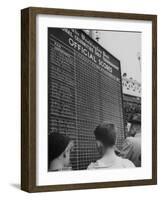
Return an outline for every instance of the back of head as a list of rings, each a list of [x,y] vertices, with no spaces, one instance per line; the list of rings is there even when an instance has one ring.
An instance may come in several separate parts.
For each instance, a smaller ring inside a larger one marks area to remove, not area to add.
[[[116,141],[116,137],[117,133],[115,125],[111,123],[105,122],[102,123],[96,127],[95,131],[94,132],[96,139],[97,140],[101,142],[104,146],[106,148],[114,146]]]
[[[68,145],[70,141],[70,138],[61,134],[56,133],[52,133],[48,135],[48,165],[50,165],[51,161],[57,158],[58,157],[64,152]]]

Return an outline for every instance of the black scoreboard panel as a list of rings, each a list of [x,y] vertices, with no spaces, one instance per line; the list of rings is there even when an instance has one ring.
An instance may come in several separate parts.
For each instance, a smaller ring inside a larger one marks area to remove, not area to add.
[[[118,128],[117,147],[120,148],[124,139],[124,124],[123,119],[122,98],[120,62],[102,47],[81,30],[72,29],[48,28],[48,130],[49,134],[53,134],[57,132],[61,134],[67,135],[74,140],[74,149],[71,156],[72,168],[77,170],[84,169],[92,162],[96,161],[99,157],[93,132],[96,126],[103,121],[108,121],[115,124]]]

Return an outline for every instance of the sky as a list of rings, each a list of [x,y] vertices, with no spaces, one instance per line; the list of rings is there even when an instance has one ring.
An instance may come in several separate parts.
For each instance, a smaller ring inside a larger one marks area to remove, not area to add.
[[[121,70],[122,74],[125,73],[127,73],[127,77],[129,78],[131,77],[141,83],[141,79],[140,64],[138,58],[138,54],[141,54],[141,33],[135,32],[127,32],[109,31],[99,31],[99,33],[98,33],[100,37],[99,43],[108,51],[111,53],[121,61]]]

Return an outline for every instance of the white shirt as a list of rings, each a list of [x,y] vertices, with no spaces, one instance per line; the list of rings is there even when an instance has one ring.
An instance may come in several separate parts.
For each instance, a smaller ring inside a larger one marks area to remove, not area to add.
[[[134,168],[135,166],[130,160],[122,158],[118,156],[113,152],[109,152],[111,153],[107,155],[105,155],[100,159],[95,162],[96,163],[91,163],[88,167],[87,169],[94,169],[109,168],[113,169],[126,168]]]
[[[123,145],[121,153],[121,156],[132,161],[134,163],[136,167],[140,167],[141,165],[141,133],[138,133],[134,136],[136,137],[127,137],[124,142]]]

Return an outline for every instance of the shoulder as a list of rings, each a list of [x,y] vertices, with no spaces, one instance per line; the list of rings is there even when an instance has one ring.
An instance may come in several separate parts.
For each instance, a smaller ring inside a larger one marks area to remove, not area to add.
[[[128,146],[130,146],[136,148],[137,146],[141,146],[141,139],[138,137],[129,137],[127,140]]]
[[[121,158],[123,167],[126,168],[134,168],[135,166],[132,161],[129,160],[124,158]]]
[[[127,137],[124,142],[123,145],[123,147],[130,148],[132,147],[135,142],[133,137]]]
[[[99,164],[96,160],[96,162],[92,162],[87,168],[88,169],[98,169],[99,168]]]
[[[129,144],[132,143],[133,143],[134,137],[127,137],[125,140],[125,142]]]

